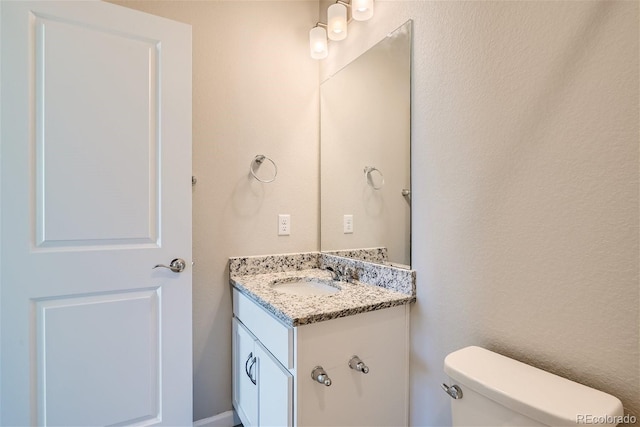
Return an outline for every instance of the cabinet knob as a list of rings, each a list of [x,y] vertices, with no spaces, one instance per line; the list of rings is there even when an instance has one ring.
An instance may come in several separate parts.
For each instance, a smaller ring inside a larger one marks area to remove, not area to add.
[[[356,355],[354,355],[349,361],[349,366],[350,368],[355,370],[364,374],[367,374],[369,371],[369,369],[360,358]]]
[[[325,370],[320,366],[316,366],[312,371],[311,376],[311,378],[319,383],[324,385],[328,387],[332,384],[332,382]]]

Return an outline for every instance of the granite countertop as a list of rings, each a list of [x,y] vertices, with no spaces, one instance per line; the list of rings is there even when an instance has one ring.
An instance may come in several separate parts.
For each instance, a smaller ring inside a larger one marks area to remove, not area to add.
[[[360,282],[356,280],[352,283],[344,282],[334,282],[341,290],[335,293],[326,295],[292,295],[279,292],[270,287],[273,281],[291,278],[314,278],[331,279],[331,274],[327,271],[315,268],[301,270],[273,272],[258,274],[230,274],[230,283],[241,292],[273,315],[290,328],[307,324],[410,303],[415,301],[415,295],[400,292],[383,287]]]

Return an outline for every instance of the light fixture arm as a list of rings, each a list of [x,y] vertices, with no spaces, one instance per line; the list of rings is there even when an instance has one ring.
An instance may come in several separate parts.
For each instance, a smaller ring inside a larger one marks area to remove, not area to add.
[[[343,5],[348,9],[351,10],[351,2],[346,2],[342,0],[336,0],[336,2],[335,3]],[[347,24],[349,24],[353,21],[353,17],[352,13],[350,14],[348,14]]]

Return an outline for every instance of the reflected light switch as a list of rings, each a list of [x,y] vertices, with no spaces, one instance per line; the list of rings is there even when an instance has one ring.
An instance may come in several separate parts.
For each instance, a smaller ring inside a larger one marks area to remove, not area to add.
[[[344,215],[343,222],[343,230],[344,234],[348,234],[353,233],[353,215]]]

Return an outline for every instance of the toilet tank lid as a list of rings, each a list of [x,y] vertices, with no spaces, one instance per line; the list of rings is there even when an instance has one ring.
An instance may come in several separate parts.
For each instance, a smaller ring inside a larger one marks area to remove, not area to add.
[[[449,354],[445,359],[444,369],[448,376],[459,383],[464,392],[464,386],[516,412],[520,413],[549,426],[562,426],[584,424],[593,424],[595,419],[598,425],[613,426],[617,425],[623,414],[623,407],[619,399],[603,392],[569,380],[477,346],[470,346]]]

